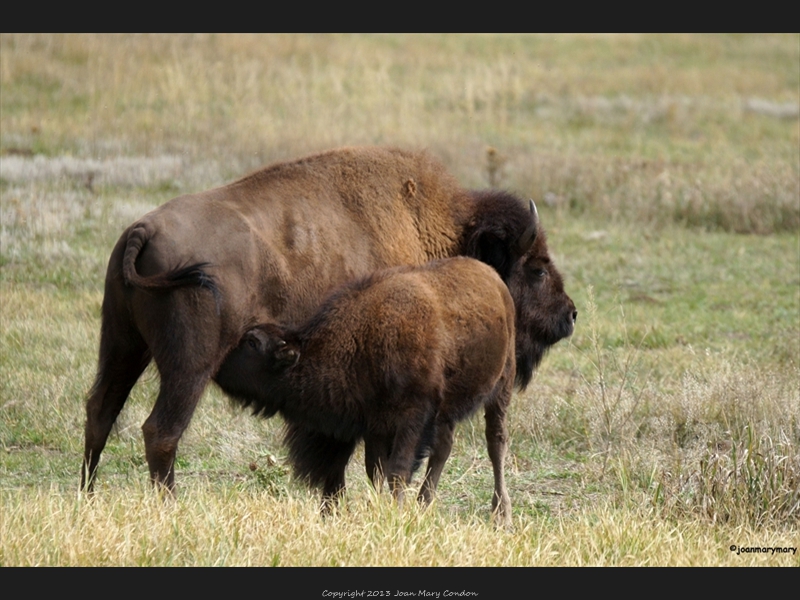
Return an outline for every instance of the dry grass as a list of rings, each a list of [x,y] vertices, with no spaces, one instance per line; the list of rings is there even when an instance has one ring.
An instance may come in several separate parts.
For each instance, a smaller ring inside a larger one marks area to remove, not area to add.
[[[579,516],[517,520],[510,530],[497,531],[484,521],[445,514],[435,508],[422,512],[413,503],[401,512],[385,499],[370,494],[351,499],[350,508],[322,521],[318,516],[316,500],[301,495],[278,499],[263,493],[227,492],[202,486],[192,486],[190,499],[165,502],[146,488],[132,494],[106,489],[93,500],[51,493],[46,490],[4,491],[2,503],[9,508],[0,515],[0,565],[117,565],[140,566],[154,565],[349,566],[444,566],[661,565],[800,566],[800,558],[794,553],[735,553],[730,546],[784,548],[798,545],[798,537],[768,528],[732,527],[692,519],[678,524],[653,519],[653,515],[599,506]]]

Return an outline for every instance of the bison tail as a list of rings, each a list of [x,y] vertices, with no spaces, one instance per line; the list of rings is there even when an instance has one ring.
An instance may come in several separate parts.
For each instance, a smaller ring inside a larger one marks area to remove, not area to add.
[[[136,269],[135,262],[141,251],[150,238],[150,234],[144,226],[138,226],[130,231],[123,258],[123,275],[127,285],[151,291],[166,291],[180,287],[189,287],[193,286],[208,289],[214,297],[218,314],[220,308],[221,294],[215,279],[204,270],[211,264],[207,262],[201,262],[177,267],[160,274],[149,276],[141,276]]]

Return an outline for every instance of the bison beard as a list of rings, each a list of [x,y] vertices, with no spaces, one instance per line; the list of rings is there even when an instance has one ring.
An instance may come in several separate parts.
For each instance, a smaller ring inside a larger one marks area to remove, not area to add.
[[[87,400],[82,487],[91,491],[100,457],[114,423],[136,381],[152,359],[160,374],[160,390],[154,406],[143,426],[146,457],[153,482],[174,489],[174,463],[178,443],[207,384],[246,331],[258,323],[300,323],[309,318],[332,288],[386,267],[424,264],[431,260],[460,255],[474,256],[493,266],[507,283],[516,302],[561,304],[563,314],[574,315],[574,309],[548,256],[536,217],[516,197],[498,192],[472,192],[462,189],[440,163],[427,154],[375,147],[338,149],[265,168],[224,187],[175,198],[132,224],[122,235],[111,254],[106,275],[97,375]],[[517,339],[518,360],[525,370],[516,379],[526,385],[549,337],[530,343]],[[558,316],[560,333],[571,332],[572,318]],[[548,265],[546,277],[535,276],[538,264]],[[518,329],[529,311],[517,309]]]

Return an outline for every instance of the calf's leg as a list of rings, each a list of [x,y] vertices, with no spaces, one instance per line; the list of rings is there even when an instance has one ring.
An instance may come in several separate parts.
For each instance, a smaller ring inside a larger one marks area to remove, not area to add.
[[[322,514],[329,514],[337,506],[340,499],[344,494],[345,490],[345,473],[346,467],[355,449],[357,440],[347,441],[341,441],[335,440],[336,444],[331,444],[331,452],[328,458],[326,465],[328,472],[325,478],[323,486],[321,510]]]
[[[425,477],[417,499],[424,504],[430,504],[435,493],[444,466],[450,454],[452,448],[455,425],[451,420],[437,420],[434,440],[429,458]]]
[[[304,480],[310,487],[322,487],[322,502],[321,509],[323,514],[330,513],[337,504],[345,489],[345,470],[359,439],[340,440],[297,422],[287,423],[284,441],[288,449],[288,461],[292,466],[295,477]]]
[[[388,436],[375,434],[365,438],[365,465],[368,476],[375,490],[381,493],[385,476],[385,470],[389,457],[391,445],[391,440]]]
[[[511,505],[504,478],[504,464],[508,443],[508,434],[505,422],[507,405],[507,401],[498,398],[498,400],[487,405],[485,411],[487,448],[493,469],[494,479],[494,490],[492,504],[492,511],[499,524],[506,525],[511,524]]]
[[[385,467],[385,474],[388,480],[390,489],[399,506],[403,504],[405,488],[410,484],[416,453],[422,434],[423,424],[427,422],[425,418],[406,418],[401,421],[403,425],[399,427],[392,440],[391,451]]]

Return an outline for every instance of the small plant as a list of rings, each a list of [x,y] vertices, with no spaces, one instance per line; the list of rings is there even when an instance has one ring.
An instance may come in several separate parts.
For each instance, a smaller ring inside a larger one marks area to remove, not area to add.
[[[252,474],[252,478],[249,478],[249,483],[258,489],[263,490],[276,497],[284,497],[286,493],[289,471],[288,467],[279,463],[278,459],[272,454],[268,454],[257,459],[249,463],[248,467]]]

